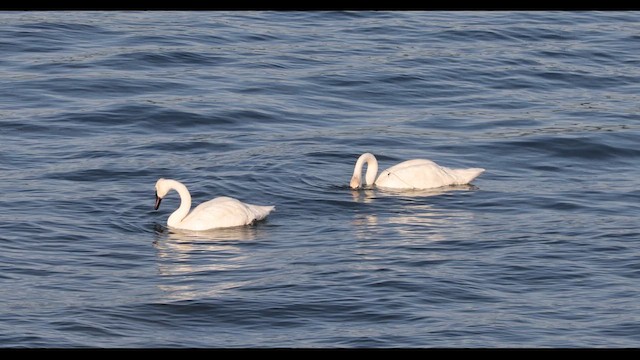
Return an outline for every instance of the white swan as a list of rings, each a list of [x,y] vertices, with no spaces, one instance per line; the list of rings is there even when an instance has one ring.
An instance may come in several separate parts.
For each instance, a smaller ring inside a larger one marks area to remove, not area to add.
[[[382,188],[405,189],[423,189],[436,188],[451,185],[466,185],[486,170],[482,168],[452,169],[438,165],[432,161],[423,159],[417,159],[405,161],[383,171],[376,177],[378,169],[378,163],[374,155],[370,153],[365,153],[360,156],[356,163],[353,175],[350,182],[350,187],[354,189],[360,188],[362,184],[362,168],[365,162],[367,163],[367,169],[365,179],[365,183],[367,187],[376,186]]]
[[[171,228],[183,230],[202,231],[217,228],[231,227],[245,225],[264,219],[275,207],[273,206],[262,206],[243,203],[236,199],[228,197],[218,197],[203,203],[196,207],[189,213],[191,206],[191,196],[186,186],[176,180],[160,178],[156,183],[155,187],[156,191],[155,210],[159,208],[161,201],[171,189],[176,190],[180,196],[181,200],[179,208],[170,215],[167,221],[167,225]]]

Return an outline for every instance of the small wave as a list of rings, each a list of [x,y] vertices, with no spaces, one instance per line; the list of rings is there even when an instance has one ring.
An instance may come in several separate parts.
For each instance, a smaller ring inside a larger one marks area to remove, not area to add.
[[[80,35],[88,33],[99,33],[103,31],[102,27],[96,25],[71,22],[54,22],[41,21],[37,22],[26,23],[21,25],[18,28],[29,29],[50,31],[71,32],[76,33]]]
[[[174,50],[170,51],[159,50],[154,52],[148,51],[142,51],[126,53],[121,53],[108,58],[102,59],[94,65],[117,69],[124,67],[132,69],[153,69],[159,67],[184,67],[186,63],[195,66],[218,66],[235,62],[236,60],[230,57],[211,54],[205,54],[201,52],[183,51]]]
[[[447,41],[457,42],[462,41],[466,42],[477,41],[508,41],[512,40],[512,37],[504,35],[503,33],[492,30],[468,29],[461,30],[457,29],[448,29],[444,30],[437,34],[437,37]]]
[[[141,177],[146,177],[153,176],[154,172],[148,169],[130,168],[122,168],[116,169],[104,167],[104,168],[84,169],[64,171],[54,171],[44,174],[42,178],[54,180],[65,180],[77,182],[105,182],[114,181],[111,179],[121,179],[119,180]]]
[[[623,159],[640,157],[640,149],[633,147],[611,145],[604,142],[605,139],[601,136],[597,137],[587,136],[580,137],[546,136],[539,136],[533,139],[519,140],[491,144],[494,149],[501,148],[510,153],[521,153],[524,151],[534,153],[545,153],[552,156],[548,161],[561,158],[570,159],[603,160],[621,158]]]

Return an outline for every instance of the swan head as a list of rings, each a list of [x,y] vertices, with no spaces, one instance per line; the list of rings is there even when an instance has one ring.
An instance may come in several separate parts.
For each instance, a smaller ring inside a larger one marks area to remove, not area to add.
[[[154,210],[157,210],[159,208],[161,201],[166,194],[170,191],[170,187],[167,180],[163,178],[161,178],[156,182],[155,189],[155,203]]]

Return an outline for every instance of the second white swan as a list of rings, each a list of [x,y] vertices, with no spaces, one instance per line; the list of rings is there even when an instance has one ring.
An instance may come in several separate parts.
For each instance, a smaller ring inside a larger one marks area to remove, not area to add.
[[[170,215],[167,221],[168,227],[183,230],[200,231],[218,228],[231,227],[245,225],[264,219],[276,207],[272,206],[263,206],[244,203],[236,199],[228,197],[218,197],[203,203],[195,207],[190,213],[191,203],[191,197],[189,192],[185,185],[176,180],[160,178],[156,183],[155,187],[156,191],[156,197],[154,209],[158,209],[162,200],[170,190],[176,190],[180,196],[181,200],[179,208]]]
[[[351,189],[356,189],[362,187],[362,169],[365,162],[367,165],[367,169],[365,177],[365,185],[368,187],[376,186],[381,188],[404,189],[426,189],[435,188],[452,185],[463,185],[469,183],[486,170],[482,168],[452,169],[441,166],[430,160],[422,159],[415,159],[402,162],[383,171],[377,177],[378,165],[377,160],[373,154],[369,153],[364,153],[358,159],[350,183]]]

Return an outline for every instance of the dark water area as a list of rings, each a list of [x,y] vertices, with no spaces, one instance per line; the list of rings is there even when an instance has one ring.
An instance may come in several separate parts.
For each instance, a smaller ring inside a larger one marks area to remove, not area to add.
[[[428,11],[325,12],[123,11],[0,12],[0,235],[0,347],[211,348],[364,348],[588,347],[633,348],[640,344],[640,167],[640,13],[631,11],[534,12]],[[161,177],[177,179],[189,188],[195,205],[217,196],[231,196],[250,203],[277,206],[267,220],[254,225],[195,234],[169,232],[165,222],[180,200],[175,192],[166,197],[158,211],[153,210],[155,181]],[[366,151],[377,155],[381,170],[408,159],[426,158],[451,168],[481,167],[487,170],[470,185],[424,191],[350,190],[349,182],[357,157]]]

